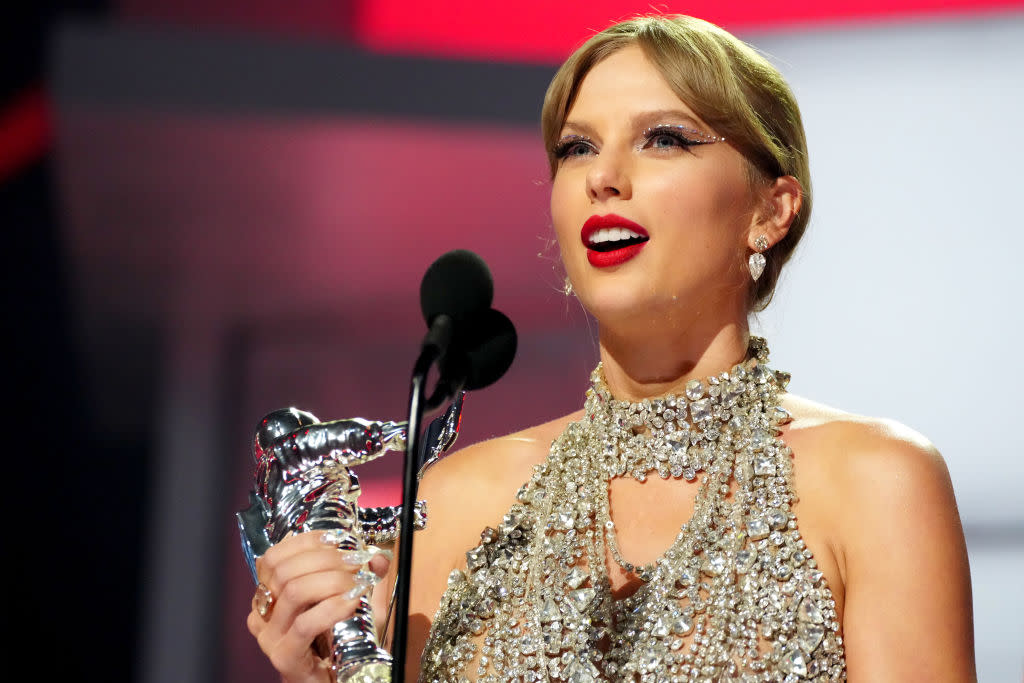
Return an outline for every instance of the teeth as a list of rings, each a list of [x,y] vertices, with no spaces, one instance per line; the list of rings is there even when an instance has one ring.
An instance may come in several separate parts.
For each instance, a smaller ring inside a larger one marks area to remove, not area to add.
[[[638,233],[626,228],[604,228],[596,231],[589,236],[589,244],[596,244],[613,241],[623,240],[643,237]]]

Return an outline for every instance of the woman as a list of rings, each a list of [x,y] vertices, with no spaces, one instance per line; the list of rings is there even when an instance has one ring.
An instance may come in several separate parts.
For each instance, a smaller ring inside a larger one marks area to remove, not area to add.
[[[419,491],[430,507],[430,524],[417,538],[413,564],[409,662],[422,655],[422,680],[806,680],[974,680],[969,576],[962,532],[946,468],[936,450],[920,436],[894,423],[854,416],[785,393],[786,375],[767,369],[767,348],[748,334],[747,315],[769,302],[779,273],[807,226],[811,201],[806,144],[796,103],[779,73],[754,51],[719,28],[689,17],[647,17],[615,25],[589,40],[559,69],[544,101],[543,127],[552,173],[552,217],[569,286],[599,322],[601,359],[582,411],[451,455],[426,474]],[[317,636],[353,612],[356,565],[315,533],[282,541],[260,560],[259,576],[275,599],[272,611],[249,614],[249,627],[285,681],[328,681],[327,667],[310,646]],[[378,555],[369,566],[384,575],[389,563]]]

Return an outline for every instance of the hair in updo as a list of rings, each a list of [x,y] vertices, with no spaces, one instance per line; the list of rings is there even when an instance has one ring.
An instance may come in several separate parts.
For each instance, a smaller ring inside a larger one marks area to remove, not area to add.
[[[764,186],[785,174],[796,178],[803,190],[802,206],[784,238],[764,252],[768,262],[760,279],[750,287],[749,309],[762,311],[771,300],[782,266],[790,257],[805,230],[811,213],[811,186],[805,136],[796,99],[778,70],[753,48],[717,26],[687,15],[640,17],[614,25],[593,36],[570,56],[557,72],[546,93],[542,113],[542,127],[552,178],[558,166],[554,148],[584,76],[600,61],[624,47],[638,45],[680,99],[746,158],[752,187]]]

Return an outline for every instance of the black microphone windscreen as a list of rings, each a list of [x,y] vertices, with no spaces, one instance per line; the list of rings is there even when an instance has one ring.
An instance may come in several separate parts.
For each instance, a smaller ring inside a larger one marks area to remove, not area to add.
[[[428,327],[437,315],[446,314],[456,319],[489,308],[493,299],[493,282],[489,269],[481,257],[469,250],[454,250],[439,257],[427,270],[421,283],[420,294],[421,308]]]
[[[472,316],[467,322],[464,330],[460,333],[459,342],[466,359],[466,378],[464,389],[475,390],[486,387],[498,380],[510,367],[514,359],[517,348],[517,334],[514,326],[510,319],[502,313],[493,309],[488,309]]]

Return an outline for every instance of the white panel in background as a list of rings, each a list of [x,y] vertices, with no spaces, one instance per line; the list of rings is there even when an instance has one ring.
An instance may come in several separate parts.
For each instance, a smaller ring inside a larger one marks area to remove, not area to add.
[[[808,132],[815,198],[811,227],[783,279],[775,302],[760,316],[759,325],[773,343],[775,365],[793,372],[792,391],[858,413],[894,418],[925,434],[941,449],[947,461],[970,543],[979,680],[1018,682],[1024,669],[1024,595],[1013,587],[1024,571],[1024,456],[1020,436],[1024,374],[1018,353],[1024,326],[1019,293],[1024,236],[1022,221],[1024,134],[1024,14],[963,22],[942,22],[752,37],[752,42],[771,55],[795,88]]]
[[[811,226],[781,284],[777,299],[759,320],[777,349],[775,363],[794,372],[793,391],[858,413],[896,418],[928,436],[943,451],[950,468],[966,525],[1014,522],[1024,535],[1024,459],[1017,428],[1021,417],[1024,370],[1017,358],[1024,326],[1019,291],[1024,238],[1022,219],[1024,135],[1024,14],[981,21],[933,23],[755,37],[754,42],[771,55],[795,88],[808,132],[815,202]]]

